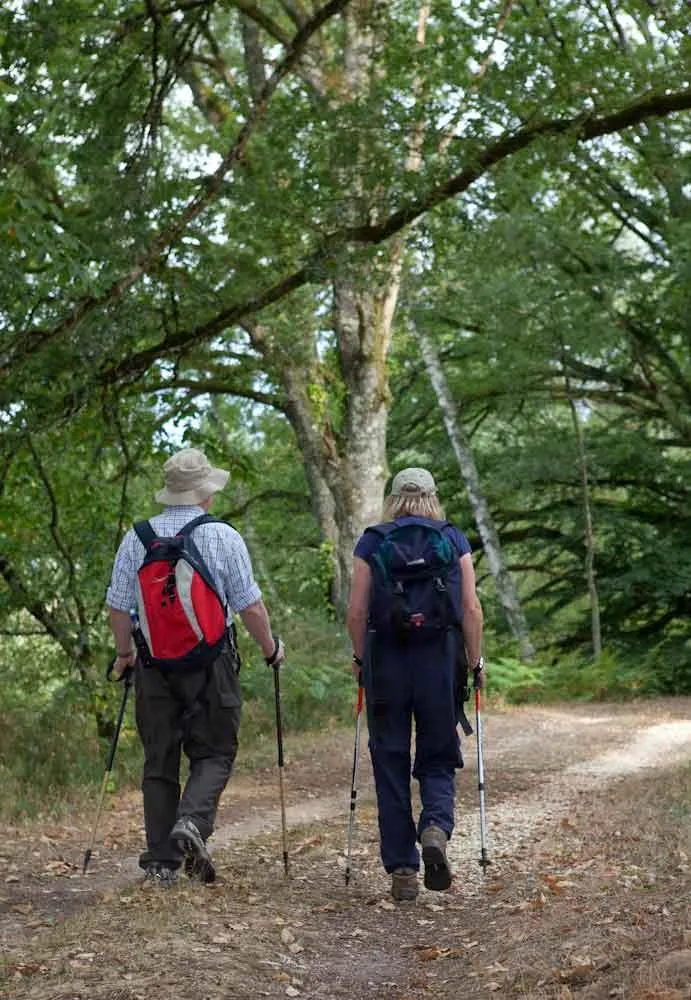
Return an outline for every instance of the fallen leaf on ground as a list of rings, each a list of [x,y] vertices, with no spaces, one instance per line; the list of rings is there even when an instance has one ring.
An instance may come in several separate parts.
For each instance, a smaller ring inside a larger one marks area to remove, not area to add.
[[[322,842],[322,838],[319,836],[315,836],[303,841],[293,848],[291,845],[291,854],[296,855],[311,847],[318,845]]]
[[[436,960],[451,955],[451,949],[447,948],[442,948],[438,946],[414,946],[414,950],[417,952],[417,956],[420,961],[424,962]]]

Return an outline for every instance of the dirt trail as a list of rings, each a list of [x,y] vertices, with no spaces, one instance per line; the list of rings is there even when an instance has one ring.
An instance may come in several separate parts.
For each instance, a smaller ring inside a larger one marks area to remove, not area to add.
[[[203,889],[183,880],[171,891],[141,892],[135,858],[142,841],[139,793],[119,794],[104,817],[100,845],[86,879],[79,874],[90,817],[22,829],[2,828],[4,883],[0,880],[0,940],[6,969],[0,988],[2,1000],[243,1000],[263,996],[333,1000],[492,997],[677,1000],[691,998],[691,931],[689,861],[691,851],[691,698],[629,706],[559,707],[488,712],[485,724],[485,757],[491,867],[485,879],[480,871],[475,739],[465,741],[466,768],[458,777],[457,827],[448,852],[456,877],[449,893],[422,892],[416,904],[394,905],[379,861],[373,788],[368,756],[363,752],[350,888],[343,884],[344,855],[353,732],[335,732],[286,742],[290,878],[282,876],[277,770],[271,765],[234,778],[225,794],[213,843],[221,877],[216,885]]]

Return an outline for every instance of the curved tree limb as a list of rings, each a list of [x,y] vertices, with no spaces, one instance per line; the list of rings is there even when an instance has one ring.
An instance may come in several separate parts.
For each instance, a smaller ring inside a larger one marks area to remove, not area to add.
[[[21,354],[31,354],[38,350],[48,341],[70,332],[88,315],[96,309],[118,300],[145,274],[151,269],[163,253],[177,243],[191,223],[211,204],[221,188],[226,177],[242,160],[249,140],[266,111],[273,95],[284,78],[293,70],[313,34],[348,4],[351,0],[329,0],[293,37],[284,56],[268,79],[259,99],[254,105],[235,141],[214,173],[204,179],[198,190],[172,224],[157,234],[146,249],[139,255],[130,271],[111,284],[101,295],[88,297],[79,302],[62,322],[50,330],[36,329],[24,332]]]
[[[572,134],[576,142],[586,142],[631,126],[650,117],[691,109],[691,87],[673,94],[648,95],[615,112],[600,116],[594,115],[532,123],[498,140],[476,155],[472,163],[444,183],[435,186],[424,196],[399,209],[380,224],[346,228],[327,236],[301,267],[264,290],[243,300],[230,303],[215,317],[196,327],[164,337],[158,344],[133,355],[99,375],[96,381],[113,382],[122,377],[138,376],[159,358],[183,350],[190,345],[213,336],[229,326],[264,309],[323,274],[338,253],[349,244],[378,245],[430,210],[466,190],[490,169],[544,137]]]

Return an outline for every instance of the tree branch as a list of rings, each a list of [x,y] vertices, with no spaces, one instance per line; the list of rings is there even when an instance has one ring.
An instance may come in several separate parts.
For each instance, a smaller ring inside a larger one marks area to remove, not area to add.
[[[70,636],[60,625],[45,605],[31,595],[8,560],[0,554],[0,573],[11,593],[17,597],[19,605],[41,624],[47,633],[58,643],[65,653],[72,655],[74,644]]]
[[[228,381],[220,379],[210,379],[176,378],[175,379],[154,383],[148,383],[142,387],[138,387],[137,392],[143,391],[155,393],[179,389],[189,390],[190,395],[230,395],[248,399],[275,409],[284,412],[286,407],[275,394],[265,393],[245,387],[235,385]]]
[[[149,270],[166,250],[177,243],[188,227],[213,201],[221,189],[227,174],[241,162],[250,138],[266,111],[273,95],[282,81],[294,68],[313,34],[348,4],[349,0],[330,0],[298,31],[291,41],[283,58],[270,77],[230,150],[225,155],[216,171],[204,179],[196,195],[192,198],[173,224],[158,233],[146,250],[138,256],[134,266],[128,273],[112,283],[103,294],[83,299],[62,322],[51,330],[33,329],[24,334],[22,349],[24,355],[35,353],[48,341],[73,330],[83,319],[97,308],[118,300]]]
[[[50,513],[49,529],[57,551],[61,554],[67,567],[67,590],[74,601],[82,634],[86,637],[87,627],[87,620],[85,610],[76,585],[76,569],[72,555],[62,539],[59,529],[59,507],[55,493],[42,461],[35,447],[31,436],[27,434],[27,444],[39,476],[49,501]]]
[[[247,18],[262,28],[275,40],[286,47],[291,44],[291,39],[289,34],[282,29],[280,25],[264,12],[254,3],[249,0],[230,0],[231,5],[236,8]],[[300,26],[300,31],[304,26],[304,24]]]
[[[290,505],[295,512],[303,512],[310,509],[310,498],[307,494],[291,491],[276,489],[268,489],[248,498],[223,515],[230,520],[241,518],[255,504],[273,500],[279,500]]]
[[[350,242],[380,243],[429,210],[463,192],[476,180],[491,168],[528,147],[538,140],[555,136],[571,136],[575,142],[585,142],[629,128],[649,118],[662,116],[691,109],[691,87],[675,93],[661,94],[649,94],[614,112],[599,116],[590,113],[570,118],[561,118],[532,122],[503,137],[473,157],[473,162],[458,174],[431,189],[426,195],[393,213],[388,219],[379,225],[364,225],[346,230],[344,235]]]
[[[348,227],[329,235],[300,268],[254,296],[231,303],[215,316],[199,326],[163,337],[158,343],[98,373],[93,382],[108,385],[123,378],[136,378],[159,358],[180,353],[193,344],[212,337],[230,326],[280,300],[311,281],[321,278],[347,244],[376,245],[383,242],[427,212],[466,190],[487,171],[527,148],[538,140],[553,136],[571,135],[575,142],[586,142],[629,127],[651,117],[669,114],[691,108],[691,87],[672,94],[649,94],[614,112],[599,116],[594,114],[531,123],[500,139],[475,155],[472,162],[459,173],[393,213],[382,224]],[[188,222],[209,203],[231,165],[237,164],[252,129],[263,112],[278,83],[277,74],[285,76],[317,26],[346,4],[349,0],[331,0],[294,40],[292,49],[269,80],[262,100],[245,126],[235,145],[209,182],[209,191],[196,197],[178,222],[166,234],[166,240],[173,231],[179,237]],[[117,282],[100,299],[89,299],[79,305],[67,320],[51,331],[34,331],[33,351],[47,340],[67,331],[94,308],[120,297],[152,264],[160,250],[152,247],[130,274]]]

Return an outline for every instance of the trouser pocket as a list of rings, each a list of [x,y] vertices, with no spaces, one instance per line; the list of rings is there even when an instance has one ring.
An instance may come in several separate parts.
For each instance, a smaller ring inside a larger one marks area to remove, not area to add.
[[[234,757],[237,749],[239,724],[241,711],[241,693],[237,669],[237,661],[230,648],[225,648],[212,664],[209,673],[206,694],[206,723],[208,744],[216,754]]]

